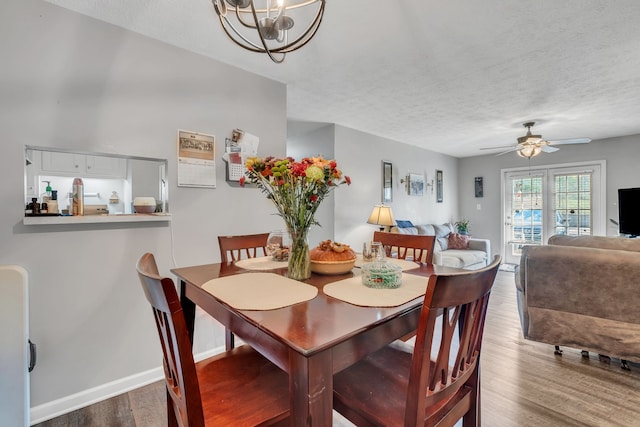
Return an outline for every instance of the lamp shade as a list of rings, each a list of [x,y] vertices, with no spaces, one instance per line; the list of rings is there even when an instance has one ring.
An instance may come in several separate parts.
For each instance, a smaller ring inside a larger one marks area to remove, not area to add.
[[[391,208],[391,207],[383,205],[375,205],[367,221],[367,223],[372,224],[383,226],[391,226],[395,225],[395,222]]]

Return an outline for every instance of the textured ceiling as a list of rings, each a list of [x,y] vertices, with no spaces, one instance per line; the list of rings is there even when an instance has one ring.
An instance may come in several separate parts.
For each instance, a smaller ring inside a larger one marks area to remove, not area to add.
[[[532,120],[538,123],[533,130],[547,139],[586,137],[596,139],[640,133],[640,0],[446,0],[406,0],[384,1],[360,0],[328,0],[324,20],[315,38],[304,48],[288,55],[283,64],[274,64],[264,55],[248,52],[232,44],[221,31],[210,0],[46,0],[52,3],[282,82],[288,85],[288,119],[294,121],[333,123],[458,157],[473,156],[501,151],[479,151],[480,147],[509,145],[526,132],[521,123]]]

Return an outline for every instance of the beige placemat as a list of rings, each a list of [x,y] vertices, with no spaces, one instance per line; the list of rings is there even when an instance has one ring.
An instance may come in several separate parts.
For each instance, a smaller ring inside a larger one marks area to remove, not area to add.
[[[202,288],[235,309],[244,310],[270,310],[280,308],[313,299],[318,293],[318,288],[277,274],[257,272],[235,275],[211,280],[205,283]]]
[[[401,267],[403,272],[404,271],[412,269],[420,267],[416,262],[400,259],[390,258],[386,258],[386,261],[393,263]],[[362,254],[357,254],[355,263],[355,267],[360,268],[364,264]]]
[[[276,261],[270,256],[266,256],[264,257],[258,257],[239,260],[235,262],[235,265],[243,269],[259,271],[262,270],[271,270],[281,268],[285,268],[289,265],[287,261]]]
[[[369,307],[393,307],[401,305],[425,294],[428,280],[426,277],[403,273],[401,287],[394,289],[379,289],[366,287],[362,283],[362,279],[360,275],[325,285],[323,289],[324,293],[329,296],[355,305]]]

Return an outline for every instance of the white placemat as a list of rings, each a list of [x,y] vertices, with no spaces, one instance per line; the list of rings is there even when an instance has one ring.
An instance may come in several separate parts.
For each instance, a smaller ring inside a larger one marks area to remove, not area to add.
[[[202,288],[235,309],[244,310],[268,310],[277,309],[313,299],[318,294],[318,288],[277,274],[256,272],[257,273],[248,273],[213,279],[205,283]]]
[[[386,261],[393,263],[401,267],[403,272],[404,271],[416,268],[420,266],[414,262],[401,259],[391,258],[386,258]],[[361,268],[364,263],[363,261],[362,254],[357,254],[355,263],[355,267]]]
[[[276,261],[270,256],[261,257],[249,258],[236,261],[235,265],[243,269],[259,271],[262,270],[270,270],[282,268],[286,268],[288,265],[288,261]]]
[[[425,294],[428,281],[427,277],[403,273],[401,287],[394,289],[384,289],[370,288],[363,285],[361,275],[328,284],[324,286],[323,290],[326,295],[355,305],[369,307],[393,307],[401,305]]]

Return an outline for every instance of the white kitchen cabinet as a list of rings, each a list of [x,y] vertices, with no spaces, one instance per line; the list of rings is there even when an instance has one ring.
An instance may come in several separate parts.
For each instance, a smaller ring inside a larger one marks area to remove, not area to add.
[[[126,159],[119,157],[96,156],[90,155],[86,155],[86,174],[89,176],[111,177],[124,178],[126,177]]]
[[[121,157],[98,156],[64,152],[42,151],[41,172],[56,175],[107,178],[126,178],[126,159]]]
[[[41,152],[42,157],[41,168],[42,172],[62,173],[66,174],[79,175],[83,174],[86,170],[86,156],[80,154],[60,152]]]

